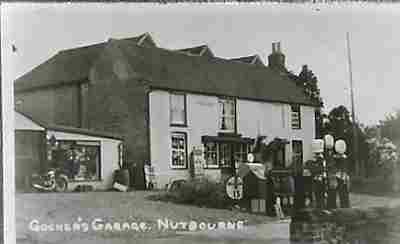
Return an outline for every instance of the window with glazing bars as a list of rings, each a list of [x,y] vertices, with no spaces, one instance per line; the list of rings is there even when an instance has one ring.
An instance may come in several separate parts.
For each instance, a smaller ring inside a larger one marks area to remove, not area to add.
[[[234,99],[224,98],[220,98],[218,102],[219,106],[219,128],[221,131],[228,132],[233,132],[235,131],[236,121],[236,114],[235,101]]]
[[[174,168],[187,168],[187,138],[185,133],[177,132],[173,133],[172,132],[171,139],[171,167]]]
[[[291,105],[291,125],[292,129],[301,129],[301,112],[300,105]]]

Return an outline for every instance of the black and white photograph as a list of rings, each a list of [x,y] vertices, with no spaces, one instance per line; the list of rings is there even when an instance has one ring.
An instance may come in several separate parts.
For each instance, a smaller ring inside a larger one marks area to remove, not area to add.
[[[164,1],[148,3],[106,2],[55,3],[3,2],[1,6],[1,123],[3,215],[2,242],[21,244],[124,243],[266,244],[400,244],[400,81],[397,73],[400,59],[400,5],[391,1],[314,1],[173,1]]]

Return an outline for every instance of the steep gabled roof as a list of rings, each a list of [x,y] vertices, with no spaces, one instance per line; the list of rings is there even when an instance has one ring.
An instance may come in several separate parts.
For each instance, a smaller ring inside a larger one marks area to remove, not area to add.
[[[190,55],[201,56],[205,56],[214,57],[214,55],[210,48],[206,45],[199,45],[201,46],[196,46],[188,48],[180,49],[176,50]]]
[[[271,102],[296,103],[314,106],[318,106],[306,96],[300,88],[286,75],[282,75],[266,66],[246,64],[216,57],[188,55],[180,51],[164,49],[150,45],[140,45],[129,39],[109,40],[108,42],[86,47],[72,49],[60,52],[55,56],[20,78],[15,83],[15,91],[67,83],[76,82],[83,79],[88,79],[90,71],[95,63],[103,62],[99,60],[109,59],[111,63],[121,63],[128,68],[121,79],[136,79],[140,77],[152,87],[156,88],[187,91],[188,92],[227,96]],[[112,67],[109,72],[117,72]]]
[[[64,50],[60,51],[55,55],[29,72],[25,74],[16,80],[14,85],[17,92],[23,90],[60,84],[64,83],[79,82],[86,81],[88,78],[90,69],[99,56],[102,52],[107,43],[108,42],[104,42],[96,44]],[[149,33],[145,33],[135,37],[120,39],[122,40],[139,45],[148,46],[156,46],[152,38]]]
[[[48,60],[36,67],[32,70],[16,80],[14,84],[16,92],[22,90],[48,86],[64,83],[76,82],[80,82],[88,79],[88,73],[93,63],[104,48],[105,44],[101,43],[99,44],[61,51],[59,52]]]
[[[245,63],[259,65],[265,65],[261,59],[258,55],[250,55],[252,56],[247,56],[235,58],[230,59],[230,60]]]

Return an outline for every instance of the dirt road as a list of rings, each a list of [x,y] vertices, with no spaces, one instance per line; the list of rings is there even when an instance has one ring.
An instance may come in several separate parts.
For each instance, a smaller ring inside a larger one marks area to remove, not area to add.
[[[59,244],[74,243],[179,243],[288,243],[288,223],[279,223],[273,218],[226,210],[209,209],[147,200],[146,197],[152,192],[131,192],[127,193],[111,192],[91,192],[87,193],[45,194],[17,194],[16,199],[16,217],[17,243],[55,243]],[[353,194],[351,200],[354,206],[363,208],[371,206],[400,205],[400,199]],[[74,227],[74,223],[80,225],[79,229]],[[88,227],[85,232],[85,222]],[[125,223],[126,229],[122,228]]]

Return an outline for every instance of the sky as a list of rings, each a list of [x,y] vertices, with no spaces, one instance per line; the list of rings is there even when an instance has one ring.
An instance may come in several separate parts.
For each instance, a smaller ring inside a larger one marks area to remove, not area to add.
[[[160,5],[156,4],[118,3],[61,3],[34,4],[30,3],[7,3],[2,5],[1,27],[2,33],[2,67],[4,82],[10,82],[27,72],[61,50],[105,41],[110,38],[126,38],[149,32],[159,47],[175,49],[204,44],[208,44],[216,56],[229,58],[254,54],[259,54],[264,61],[271,52],[271,42],[281,41],[282,50],[286,56],[286,65],[288,69],[297,73],[301,70],[302,65],[307,64],[318,78],[322,96],[325,103],[325,111],[342,104],[350,108],[349,69],[347,61],[346,32],[350,32],[350,40],[355,96],[355,106],[357,121],[369,125],[374,124],[400,107],[400,81],[396,72],[400,65],[400,28],[395,28],[395,23],[400,23],[400,5],[368,3],[316,4],[277,4],[271,3],[235,4],[201,4],[189,3]],[[17,48],[17,52],[12,52],[12,44]]]

